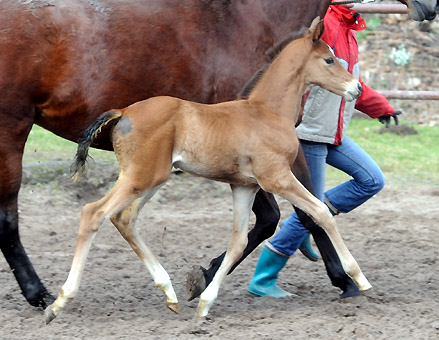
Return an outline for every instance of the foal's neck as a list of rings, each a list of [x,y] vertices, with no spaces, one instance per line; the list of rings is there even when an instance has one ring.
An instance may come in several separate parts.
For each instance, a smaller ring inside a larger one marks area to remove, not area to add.
[[[287,46],[279,55],[267,69],[262,76],[249,96],[248,100],[265,106],[276,113],[289,119],[295,124],[300,110],[302,96],[307,87],[303,73],[301,72],[307,56],[300,52],[299,48],[291,49],[291,46]]]

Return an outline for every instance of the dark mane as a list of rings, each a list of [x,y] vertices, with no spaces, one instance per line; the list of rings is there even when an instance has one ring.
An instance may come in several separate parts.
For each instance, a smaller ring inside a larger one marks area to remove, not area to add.
[[[260,70],[255,73],[253,77],[249,80],[241,91],[238,96],[239,99],[248,99],[250,94],[269,66],[276,58],[285,47],[291,42],[302,37],[306,33],[307,29],[304,27],[298,31],[293,33],[285,39],[276,45],[270,48],[265,52],[268,57],[268,63],[263,66]]]
[[[270,64],[266,63],[260,70],[256,72],[253,76],[246,84],[239,94],[238,97],[240,99],[248,99],[249,96],[252,91],[263,75]]]

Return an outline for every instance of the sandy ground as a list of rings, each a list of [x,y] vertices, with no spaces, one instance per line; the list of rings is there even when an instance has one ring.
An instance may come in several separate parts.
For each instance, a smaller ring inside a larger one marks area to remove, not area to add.
[[[0,258],[1,339],[281,339],[439,339],[438,241],[439,237],[439,188],[411,183],[394,185],[390,182],[381,193],[353,212],[337,218],[340,231],[346,243],[375,289],[375,298],[359,303],[342,303],[338,301],[339,290],[331,286],[322,262],[312,263],[300,254],[294,255],[280,275],[279,282],[282,287],[298,295],[285,299],[257,298],[249,294],[246,289],[260,252],[260,247],[225,281],[207,319],[194,319],[197,301],[185,302],[185,273],[195,264],[207,265],[211,258],[225,250],[231,230],[231,197],[228,185],[183,175],[173,175],[168,183],[142,211],[137,224],[143,236],[169,273],[180,301],[180,312],[176,315],[166,308],[161,293],[155,287],[146,269],[111,224],[107,224],[101,229],[94,241],[77,298],[48,327],[43,323],[43,310],[31,307],[26,303],[5,260]],[[21,236],[33,264],[49,290],[55,295],[68,276],[74,248],[81,207],[85,203],[102,197],[117,175],[113,165],[98,165],[90,171],[86,182],[78,186],[69,182],[65,174],[69,165],[62,163],[46,171],[37,165],[26,165],[24,181],[19,200]],[[284,219],[291,211],[289,204],[279,199]]]

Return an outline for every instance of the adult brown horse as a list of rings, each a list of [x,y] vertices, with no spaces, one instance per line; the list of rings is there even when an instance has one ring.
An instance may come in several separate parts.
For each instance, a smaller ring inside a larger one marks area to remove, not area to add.
[[[233,99],[246,82],[265,61],[265,50],[293,31],[310,24],[314,17],[324,14],[331,0],[129,0],[0,0],[0,247],[30,305],[46,307],[53,300],[33,269],[19,238],[17,200],[22,174],[22,158],[25,142],[34,123],[39,125],[66,139],[76,142],[85,129],[102,113],[114,107],[124,107],[134,102],[156,95],[169,95],[204,103],[211,103]],[[257,195],[253,209],[257,217],[244,258],[264,239],[272,235],[279,219],[278,208],[273,196],[261,192]],[[342,269],[338,257],[320,228],[314,228],[313,233],[333,283],[349,294],[350,288],[355,286]],[[296,176],[311,190],[311,185],[303,157],[299,157],[294,167]],[[412,0],[406,0],[413,13],[430,11],[428,5],[414,6]],[[112,149],[104,134],[95,147]],[[304,224],[312,228],[305,215],[301,214]],[[432,14],[423,13],[418,19],[431,18]],[[428,0],[418,0],[419,4],[428,4]],[[214,265],[209,272],[217,271]]]

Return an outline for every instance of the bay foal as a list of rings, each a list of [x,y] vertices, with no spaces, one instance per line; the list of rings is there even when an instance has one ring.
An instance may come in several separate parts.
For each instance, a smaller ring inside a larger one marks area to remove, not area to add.
[[[261,189],[281,196],[305,212],[326,231],[341,261],[344,270],[358,286],[361,291],[367,291],[371,286],[343,242],[337,231],[335,222],[325,205],[306,190],[294,176],[290,168],[297,154],[299,146],[294,127],[300,111],[302,96],[309,85],[316,84],[349,100],[357,98],[362,90],[359,82],[340,65],[330,51],[327,45],[320,40],[324,28],[323,21],[316,17],[306,33],[285,45],[270,65],[248,86],[246,98],[212,105],[201,104],[170,97],[156,97],[136,103],[124,109],[109,111],[98,119],[85,133],[79,144],[76,162],[76,170],[82,169],[92,139],[104,125],[113,120],[118,121],[112,132],[112,142],[120,167],[120,175],[113,189],[102,200],[85,205],[82,211],[77,244],[70,273],[55,302],[46,309],[45,315],[47,323],[54,319],[70,300],[77,294],[87,255],[95,233],[106,219],[110,219],[143,262],[152,276],[156,286],[164,293],[168,307],[174,311],[178,310],[177,299],[168,274],[140,237],[134,226],[139,210],[168,178],[173,166],[198,176],[230,183],[233,195],[233,233],[224,259],[212,281],[201,294],[197,312],[197,316],[206,316],[218,293],[220,284],[232,266],[240,257],[247,243],[247,233],[250,212],[256,192]]]

